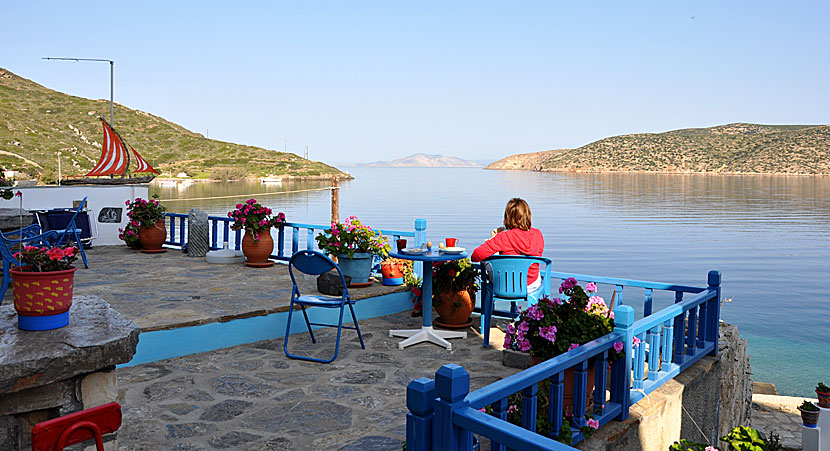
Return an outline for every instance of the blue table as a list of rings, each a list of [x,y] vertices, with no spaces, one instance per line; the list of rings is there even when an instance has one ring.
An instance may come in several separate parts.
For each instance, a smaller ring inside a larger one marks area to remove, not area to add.
[[[463,259],[467,257],[467,253],[463,252],[459,254],[448,254],[431,251],[425,254],[389,253],[390,257],[424,262],[424,267],[422,276],[423,322],[421,329],[409,330],[389,330],[390,337],[409,337],[398,344],[398,348],[402,350],[408,346],[426,341],[442,346],[451,351],[453,345],[445,339],[466,338],[467,332],[435,330],[432,325],[432,263]]]

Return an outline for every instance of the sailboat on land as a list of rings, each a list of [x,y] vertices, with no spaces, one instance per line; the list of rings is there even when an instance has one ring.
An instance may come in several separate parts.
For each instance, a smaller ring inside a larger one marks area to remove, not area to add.
[[[120,135],[103,117],[99,117],[102,123],[104,135],[102,154],[98,162],[89,173],[82,177],[65,179],[60,182],[65,185],[86,184],[113,185],[149,183],[159,172],[152,168],[146,160],[140,156],[135,149],[127,144]],[[129,172],[130,155],[127,151],[128,146],[136,161],[136,169],[131,173],[149,173],[142,177],[133,177]]]

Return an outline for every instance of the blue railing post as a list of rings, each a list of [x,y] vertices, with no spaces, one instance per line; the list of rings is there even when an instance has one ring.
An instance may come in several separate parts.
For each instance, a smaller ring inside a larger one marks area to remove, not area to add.
[[[684,360],[684,342],[686,318],[686,311],[675,317],[674,322],[674,347],[673,356],[674,358],[673,363],[682,364]],[[679,292],[675,292],[675,305],[683,301],[683,293],[678,291]]]
[[[435,379],[436,392],[439,398],[436,404],[436,420],[433,429],[433,450],[458,451],[471,449],[472,443],[472,433],[454,425],[453,418],[453,412],[455,408],[462,407],[465,403],[464,399],[469,392],[470,375],[463,367],[456,364],[445,364],[436,372]]]
[[[634,311],[631,306],[621,305],[614,310],[615,316],[615,327],[614,331],[622,335],[624,354],[623,358],[614,362],[612,369],[612,382],[611,401],[621,404],[621,413],[616,419],[620,421],[626,420],[629,414],[632,359],[633,358],[632,347],[634,333],[633,329],[634,319]]]
[[[284,226],[280,226],[279,228],[278,226],[278,256],[281,257],[285,257],[284,247],[284,239],[285,237]]]
[[[406,444],[408,450],[417,451],[428,451],[432,449],[431,442],[434,413],[434,409],[433,404],[436,397],[435,386],[435,382],[426,378],[420,378],[410,382],[407,387],[407,395],[406,402],[409,412],[406,417]]]
[[[709,355],[716,356],[718,351],[719,329],[719,317],[721,294],[721,287],[722,277],[719,271],[713,270],[708,273],[708,285],[710,289],[715,289],[717,293],[714,299],[707,301],[710,303],[707,309],[708,318],[707,323],[707,330],[705,339],[710,342],[714,342],[714,347],[712,351]]]

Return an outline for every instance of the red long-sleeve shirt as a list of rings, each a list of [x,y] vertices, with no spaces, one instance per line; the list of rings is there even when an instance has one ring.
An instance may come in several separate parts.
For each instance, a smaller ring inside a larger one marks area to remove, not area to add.
[[[531,227],[527,232],[520,229],[510,229],[498,233],[492,238],[486,241],[474,250],[471,257],[472,261],[477,262],[496,254],[505,255],[515,255],[542,256],[544,249],[544,239],[540,230]],[[528,285],[532,284],[538,278],[539,272],[539,264],[534,264],[528,269],[527,280]]]

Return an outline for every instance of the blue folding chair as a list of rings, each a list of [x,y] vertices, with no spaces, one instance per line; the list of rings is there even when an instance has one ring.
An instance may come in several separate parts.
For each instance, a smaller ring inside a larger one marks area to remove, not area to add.
[[[87,197],[84,197],[80,204],[75,211],[69,222],[66,225],[64,229],[54,229],[48,231],[57,233],[57,237],[55,241],[50,244],[55,245],[60,245],[68,243],[70,237],[74,240],[80,252],[85,268],[88,268],[88,262],[84,250],[80,235],[82,230],[76,223],[76,219],[86,205]]]
[[[353,307],[354,301],[350,298],[343,275],[338,265],[322,253],[310,250],[302,250],[294,254],[289,261],[289,272],[292,280],[293,286],[284,342],[284,353],[290,358],[323,363],[330,363],[336,359],[339,351],[341,332],[343,328],[356,330],[362,348],[365,349],[365,347]],[[327,326],[332,327],[337,326],[337,337],[333,356],[329,360],[297,355],[289,353],[288,346],[293,313],[295,305],[299,305],[304,317],[313,344],[316,342],[311,326]],[[295,269],[305,274],[312,275],[319,275],[335,269],[340,277],[343,288],[342,296],[312,295],[301,295],[294,274]],[[310,322],[306,308],[307,306],[331,309],[340,309],[338,324],[318,323]],[[349,307],[355,327],[342,325],[345,306]]]
[[[515,319],[518,315],[516,306],[518,301],[527,301],[529,305],[534,303],[540,298],[550,294],[549,284],[552,261],[545,257],[499,255],[490,257],[482,261],[481,329],[484,339],[484,347],[489,347],[489,334],[493,316]],[[544,274],[540,269],[541,285],[541,291],[532,293],[538,296],[529,296],[527,289],[527,272],[532,264],[545,264]],[[510,310],[497,310],[495,305],[496,301],[506,301],[510,303]]]
[[[32,224],[15,231],[4,233],[0,232],[0,257],[2,257],[3,269],[3,273],[2,286],[0,286],[0,305],[11,281],[11,278],[9,270],[13,267],[19,266],[20,262],[16,259],[11,249],[15,246],[33,245],[38,246],[48,245],[50,241],[57,238],[57,233],[54,231],[40,233],[40,226],[36,224]],[[18,238],[11,238],[16,236]]]

